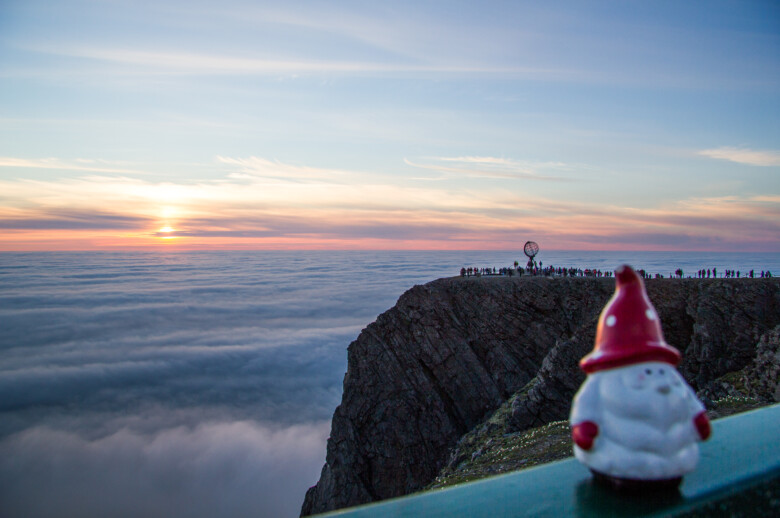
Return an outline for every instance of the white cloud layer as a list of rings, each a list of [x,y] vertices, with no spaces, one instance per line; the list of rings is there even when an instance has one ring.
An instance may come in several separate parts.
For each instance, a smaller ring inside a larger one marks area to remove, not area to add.
[[[340,398],[347,344],[413,281],[407,277],[378,275],[383,265],[347,276],[341,262],[296,254],[150,254],[43,254],[32,260],[23,254],[5,258],[0,269],[0,441],[0,514],[5,518],[38,516],[297,517],[306,489],[316,481],[323,462],[330,418]],[[314,283],[304,281],[314,273],[326,275]],[[346,296],[344,281],[353,280]]]
[[[196,252],[184,254],[156,253],[82,253],[8,254],[0,264],[0,489],[0,515],[4,518],[51,517],[297,517],[307,488],[317,481],[324,459],[330,418],[340,399],[348,344],[407,288],[456,269],[424,254],[312,252]]]
[[[193,427],[180,426],[146,434],[123,428],[107,436],[91,439],[76,433],[52,429],[44,426],[29,428],[0,442],[0,506],[5,517],[135,517],[267,517],[296,516],[308,482],[324,461],[324,445],[330,426],[328,421],[285,427],[270,427],[251,421],[229,422],[205,422]]]

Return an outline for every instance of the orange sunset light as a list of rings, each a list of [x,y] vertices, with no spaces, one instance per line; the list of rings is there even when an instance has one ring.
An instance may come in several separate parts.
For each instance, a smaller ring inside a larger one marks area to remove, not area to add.
[[[171,234],[176,231],[175,230],[175,229],[169,226],[166,226],[162,227],[157,231],[158,235],[161,239],[175,239],[179,236],[173,235],[163,235],[166,234]],[[164,234],[162,235],[159,234]]]

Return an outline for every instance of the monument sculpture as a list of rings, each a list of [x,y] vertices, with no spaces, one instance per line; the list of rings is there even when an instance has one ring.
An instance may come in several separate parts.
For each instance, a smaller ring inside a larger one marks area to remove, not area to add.
[[[539,253],[539,247],[537,243],[533,241],[527,241],[524,245],[523,249],[525,254],[529,259],[527,263],[526,267],[529,271],[533,271],[534,268],[536,268],[535,256]]]

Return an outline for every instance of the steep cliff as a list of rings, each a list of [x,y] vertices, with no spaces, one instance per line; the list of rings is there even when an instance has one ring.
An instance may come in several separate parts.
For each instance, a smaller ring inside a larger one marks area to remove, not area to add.
[[[571,399],[583,377],[576,364],[592,347],[598,315],[615,288],[612,278],[473,277],[442,279],[408,290],[393,308],[382,314],[350,345],[342,401],[334,414],[325,463],[319,483],[307,492],[302,511],[306,515],[406,494],[423,488],[437,475],[459,438],[480,423],[512,396],[511,425],[515,432],[567,417]],[[660,316],[667,342],[681,349],[684,359],[680,369],[695,389],[705,389],[723,375],[746,368],[757,357],[757,344],[773,342],[769,332],[780,323],[780,279],[660,279],[646,281],[648,293]]]

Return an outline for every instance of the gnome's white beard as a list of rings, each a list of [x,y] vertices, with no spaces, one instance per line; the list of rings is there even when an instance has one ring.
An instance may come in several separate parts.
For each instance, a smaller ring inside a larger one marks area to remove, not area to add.
[[[647,362],[590,374],[575,398],[571,419],[573,424],[588,420],[598,424],[599,432],[592,448],[586,452],[575,445],[575,454],[578,459],[596,471],[616,477],[638,479],[662,479],[678,477],[692,470],[698,461],[697,432],[692,420],[703,408],[691,389],[672,365],[658,362]]]

